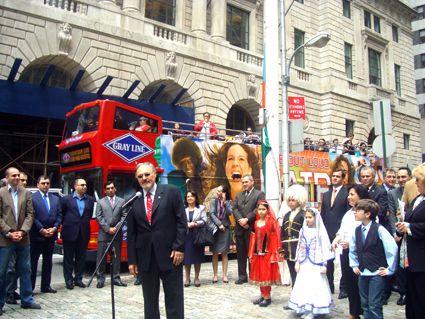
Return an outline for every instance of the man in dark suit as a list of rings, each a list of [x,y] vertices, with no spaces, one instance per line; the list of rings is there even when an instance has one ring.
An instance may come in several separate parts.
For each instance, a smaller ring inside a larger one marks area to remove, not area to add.
[[[129,271],[135,278],[140,271],[141,275],[144,300],[144,310],[145,318],[153,319],[160,318],[159,307],[159,299],[160,277],[162,280],[164,293],[167,318],[184,318],[183,277],[183,269],[182,264],[187,238],[187,220],[181,195],[179,189],[173,185],[159,185],[155,184],[156,174],[155,167],[150,163],[142,163],[137,165],[135,172],[136,177],[143,190],[143,196],[135,201],[132,209],[129,214],[127,222],[128,228],[128,238],[127,242]]]
[[[376,202],[380,206],[380,210],[378,214],[379,219],[379,223],[382,225],[390,232],[390,228],[389,221],[387,216],[388,204],[388,198],[387,193],[382,187],[378,187],[375,183],[375,179],[376,173],[372,167],[368,166],[363,166],[360,171],[360,178],[361,184],[365,186],[368,190],[371,199]]]
[[[403,240],[407,240],[407,252],[405,266],[407,278],[406,318],[411,319],[416,319],[423,318],[425,313],[425,294],[422,292],[425,285],[425,236],[425,184],[425,163],[413,170],[413,175],[416,179],[416,183],[419,194],[412,202],[405,214],[405,220],[396,224],[399,237],[404,236]]]
[[[341,223],[343,217],[350,207],[347,200],[348,192],[346,188],[343,185],[346,174],[341,168],[336,168],[332,174],[331,182],[332,182],[333,189],[325,193],[324,192],[321,209],[321,216],[327,231],[331,244],[336,236],[336,232],[340,229]],[[326,274],[329,282],[331,293],[334,293],[334,264],[333,260],[329,260],[327,266],[327,270]],[[339,299],[346,298],[347,294],[345,290],[345,285],[341,276]]]
[[[248,282],[247,267],[248,253],[251,233],[256,217],[256,211],[257,205],[260,200],[265,200],[265,193],[254,188],[254,180],[252,176],[248,174],[243,176],[242,183],[244,191],[238,193],[236,196],[232,211],[236,222],[235,232],[236,240],[237,257],[238,265],[238,280],[234,283],[239,284],[243,284],[244,282]]]
[[[94,200],[93,197],[86,195],[87,187],[87,182],[83,179],[76,179],[74,182],[74,193],[64,197],[61,202],[61,208],[63,219],[61,231],[61,237],[63,241],[64,257],[63,261],[64,273],[64,277],[67,289],[73,289],[75,285],[85,289],[86,285],[82,281],[84,272],[86,255],[88,244],[90,237],[90,220],[93,213]],[[75,277],[72,275],[74,267],[74,256],[75,258]]]
[[[6,170],[6,179],[8,184],[0,189],[0,287],[0,316],[2,313],[2,309],[5,303],[6,295],[6,270],[13,253],[16,252],[17,257],[16,264],[19,270],[21,301],[21,308],[37,309],[41,309],[41,305],[34,303],[32,296],[31,277],[30,254],[30,242],[29,233],[33,223],[34,218],[32,201],[30,192],[24,188],[18,187],[20,174],[16,168],[12,167]]]
[[[400,248],[402,238],[397,236],[396,232],[397,214],[397,210],[399,206],[398,200],[401,200],[404,191],[404,187],[407,181],[411,180],[411,170],[407,167],[403,167],[398,170],[397,175],[397,179],[399,187],[392,190],[388,193],[389,217],[389,221],[391,229],[391,233],[394,237],[397,243],[399,250]],[[401,306],[405,305],[405,301],[407,289],[407,279],[406,272],[404,268],[400,267],[399,262],[399,254],[397,257],[396,270],[394,276],[394,281],[400,296],[396,304]]]
[[[380,187],[386,191],[388,194],[391,190],[395,189],[396,179],[396,173],[394,169],[390,168],[386,168],[383,172],[383,184],[379,185],[379,187]]]
[[[48,193],[50,186],[50,181],[48,176],[43,175],[38,178],[37,182],[38,192],[31,194],[34,208],[34,223],[30,233],[31,247],[31,277],[32,289],[35,289],[38,261],[41,253],[43,257],[41,281],[41,292],[52,293],[58,292],[51,287],[52,259],[55,242],[58,236],[57,231],[62,221],[62,217],[59,199],[54,195]]]
[[[123,236],[121,226],[124,221],[126,216],[121,208],[125,203],[124,199],[115,196],[116,189],[113,181],[107,181],[104,186],[106,196],[97,202],[96,215],[96,219],[99,225],[97,257],[97,263],[99,263],[109,243],[117,231],[120,230],[111,246],[114,250],[113,265],[113,284],[119,286],[127,286],[127,284],[123,283],[120,278],[120,270],[121,256],[122,240]],[[106,257],[105,257],[99,267],[97,274],[97,288],[104,288],[105,279]]]

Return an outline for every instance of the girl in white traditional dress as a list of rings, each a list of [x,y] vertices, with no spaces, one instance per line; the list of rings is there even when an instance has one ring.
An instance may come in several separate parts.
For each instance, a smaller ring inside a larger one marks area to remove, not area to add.
[[[296,260],[295,269],[297,273],[297,279],[290,298],[288,302],[288,307],[296,311],[297,314],[303,314],[302,318],[312,319],[319,314],[329,314],[334,305],[326,273],[327,261],[335,257],[331,249],[331,245],[326,230],[319,212],[314,208],[310,208],[306,210],[304,223],[300,232],[296,255]]]

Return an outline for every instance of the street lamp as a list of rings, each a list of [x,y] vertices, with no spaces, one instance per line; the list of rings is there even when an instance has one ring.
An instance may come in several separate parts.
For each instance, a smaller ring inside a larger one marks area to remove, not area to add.
[[[289,129],[288,116],[288,103],[287,90],[289,83],[290,66],[295,55],[299,50],[305,47],[311,47],[322,48],[328,43],[331,38],[330,34],[322,31],[317,33],[296,49],[291,56],[287,68],[286,65],[286,44],[285,15],[284,0],[281,0],[281,55],[282,77],[282,170],[283,192],[287,190],[289,186],[289,142],[288,133]]]

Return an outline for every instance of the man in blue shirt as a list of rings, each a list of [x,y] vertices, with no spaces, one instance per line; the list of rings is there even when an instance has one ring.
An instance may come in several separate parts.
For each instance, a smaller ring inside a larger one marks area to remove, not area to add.
[[[64,258],[63,264],[64,270],[64,277],[67,289],[73,289],[75,285],[85,289],[86,285],[82,282],[84,271],[87,248],[90,237],[90,222],[93,212],[94,201],[93,197],[86,195],[87,189],[87,182],[83,179],[76,179],[74,182],[74,193],[66,196],[62,199],[61,206],[62,215],[63,219],[61,233],[61,239],[63,240]],[[75,276],[72,275],[74,264],[75,257]]]

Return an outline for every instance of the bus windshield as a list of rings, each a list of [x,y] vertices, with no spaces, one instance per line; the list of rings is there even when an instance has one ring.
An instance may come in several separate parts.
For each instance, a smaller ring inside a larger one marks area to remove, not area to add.
[[[70,137],[78,135],[84,133],[95,131],[97,131],[99,123],[100,105],[94,105],[94,106],[86,108],[81,109],[81,110],[74,113],[67,118],[63,139],[64,141]]]

